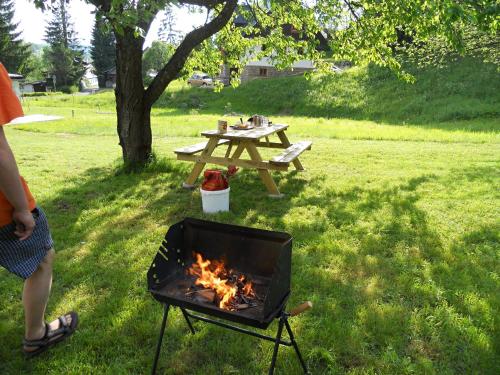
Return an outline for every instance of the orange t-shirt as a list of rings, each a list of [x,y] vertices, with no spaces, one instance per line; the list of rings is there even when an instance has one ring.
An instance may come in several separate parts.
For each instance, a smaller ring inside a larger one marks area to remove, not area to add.
[[[2,126],[16,118],[23,116],[23,111],[20,103],[12,88],[12,83],[4,66],[0,62],[0,126]],[[12,221],[12,216],[14,208],[1,191],[0,192],[0,227],[10,224]],[[30,211],[31,210],[35,209],[36,203],[24,179],[21,177],[22,186],[23,186]]]

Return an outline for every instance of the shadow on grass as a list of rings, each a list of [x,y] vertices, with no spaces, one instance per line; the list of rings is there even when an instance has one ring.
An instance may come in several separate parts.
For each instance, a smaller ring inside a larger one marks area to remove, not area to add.
[[[243,172],[233,181],[232,212],[214,215],[215,220],[290,232],[294,237],[292,304],[310,298],[315,304],[314,310],[291,321],[301,347],[314,374],[332,374],[350,371],[395,373],[412,372],[494,373],[496,344],[486,345],[485,338],[499,326],[494,311],[498,311],[498,282],[491,270],[497,264],[498,228],[483,227],[472,230],[458,239],[450,248],[444,246],[438,232],[419,205],[421,185],[439,180],[435,175],[425,175],[395,186],[371,190],[358,186],[340,191],[326,184],[323,177],[306,179],[299,173],[276,174],[276,179],[285,197],[280,200],[269,200],[255,172]],[[11,372],[41,372],[62,367],[66,373],[147,373],[152,362],[161,316],[161,308],[146,293],[146,273],[168,225],[188,216],[202,217],[198,193],[185,192],[180,186],[188,171],[188,166],[166,163],[140,174],[116,175],[109,169],[90,169],[67,184],[71,186],[42,204],[48,213],[59,252],[55,272],[55,284],[50,306],[69,305],[81,313],[81,326],[71,342],[54,349],[42,362],[25,362],[11,351]],[[272,345],[254,340],[207,325],[197,324],[198,333],[191,337],[178,311],[170,315],[160,363],[160,374],[179,374],[264,373],[269,365]],[[299,374],[300,368],[292,350],[281,349],[278,361],[278,373]],[[6,347],[15,346],[14,338],[22,335],[20,327],[10,327]]]
[[[475,166],[468,168],[464,168],[457,170],[452,170],[453,177],[465,180],[469,182],[477,182],[486,183],[497,188],[500,188],[500,181],[498,177],[499,169],[498,167],[493,165],[494,166]],[[452,179],[449,180],[452,182]]]
[[[419,372],[444,370],[459,373],[479,372],[493,374],[498,372],[499,364],[494,359],[498,352],[498,343],[494,339],[500,304],[498,279],[492,270],[498,268],[499,227],[481,227],[462,236],[448,249],[442,244],[438,232],[430,225],[426,213],[418,207],[418,187],[428,181],[436,180],[436,176],[424,176],[410,180],[405,184],[384,190],[368,190],[357,188],[344,192],[326,191],[325,202],[318,198],[308,198],[295,202],[300,205],[315,206],[328,201],[327,214],[333,224],[342,230],[317,235],[328,239],[307,245],[304,251],[295,253],[294,265],[296,265],[294,293],[312,296],[316,306],[305,325],[316,329],[309,360],[318,373],[343,373],[360,367],[390,373],[401,373],[403,368]],[[345,248],[339,244],[346,236],[353,239],[352,247]],[[324,342],[331,342],[334,348],[326,352]],[[485,342],[485,335],[491,334],[490,341]],[[383,210],[390,211],[388,215],[380,214]]]
[[[128,371],[136,374],[138,368],[145,369],[151,365],[161,317],[161,306],[151,300],[146,291],[146,273],[168,225],[189,216],[201,216],[199,194],[183,190],[180,186],[190,170],[188,165],[163,161],[141,173],[135,174],[124,174],[105,168],[92,168],[68,182],[68,186],[51,199],[40,203],[47,211],[58,255],[55,270],[55,280],[49,308],[67,304],[81,313],[81,326],[70,344],[53,349],[54,354],[46,365],[55,366],[63,357],[67,368],[97,369],[106,364],[108,373]],[[248,370],[257,373],[262,370],[250,343],[244,347],[239,344],[239,335],[228,335],[211,326],[203,327],[196,336],[190,338],[183,321],[179,322],[174,312],[169,319],[168,339],[165,343],[161,367],[166,373],[191,374],[193,368],[207,369],[207,362],[212,362],[212,373],[216,373],[222,363],[213,361],[214,351],[222,352],[227,344],[232,350],[225,356],[227,371],[236,370],[241,361],[248,363]],[[24,362],[17,351],[12,351],[12,361],[7,361],[8,371],[42,371],[43,365]],[[21,326],[10,325],[6,332],[11,338],[7,346],[17,347],[12,339],[22,337]],[[248,189],[262,191],[261,199],[266,193],[259,179],[259,188],[251,184]],[[206,351],[206,335],[213,350]],[[20,314],[17,310],[9,319]]]

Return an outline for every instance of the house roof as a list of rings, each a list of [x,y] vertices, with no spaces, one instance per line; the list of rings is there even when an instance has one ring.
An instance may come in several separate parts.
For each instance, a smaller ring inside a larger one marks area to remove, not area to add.
[[[252,10],[251,6],[247,5],[239,5],[236,11],[236,16],[233,22],[236,27],[245,27],[250,25],[254,27],[259,27],[258,20],[255,19],[255,15]],[[319,43],[317,47],[318,50],[328,50],[329,48],[328,44],[329,36],[327,31],[323,30],[316,33],[315,38]],[[299,30],[296,30],[292,24],[283,24],[282,26],[284,35],[293,37],[297,40],[304,39],[300,34]],[[245,37],[251,38],[254,37],[253,35],[245,34]],[[267,34],[270,30],[263,30],[263,34]],[[271,15],[271,11],[269,9],[266,14]]]
[[[20,80],[24,79],[24,76],[19,74],[16,74],[10,73],[8,74],[10,79],[13,80]]]
[[[26,81],[25,86],[28,85],[46,85],[48,84],[44,81],[34,81],[30,82],[27,82]]]

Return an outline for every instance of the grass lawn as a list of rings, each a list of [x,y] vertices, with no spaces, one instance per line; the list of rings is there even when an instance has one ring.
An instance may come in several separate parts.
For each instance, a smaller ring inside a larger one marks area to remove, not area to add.
[[[50,318],[74,308],[81,316],[81,326],[72,338],[38,359],[25,362],[20,349],[23,327],[20,280],[0,269],[0,374],[147,374],[150,370],[163,310],[146,292],[146,272],[169,225],[187,216],[289,232],[294,236],[291,306],[306,300],[314,301],[314,309],[290,321],[312,374],[500,374],[500,255],[499,238],[500,178],[500,125],[497,115],[479,115],[468,119],[405,123],[373,118],[313,116],[273,113],[272,120],[290,122],[290,140],[312,139],[314,148],[302,156],[306,172],[273,173],[284,198],[280,200],[269,199],[255,171],[238,172],[231,185],[231,212],[207,216],[201,212],[200,194],[180,188],[191,164],[174,161],[173,148],[198,142],[199,130],[213,127],[225,109],[178,110],[168,106],[155,109],[153,119],[155,152],[162,159],[141,174],[119,174],[119,151],[109,94],[83,98],[68,96],[25,102],[27,113],[64,114],[62,121],[6,129],[23,174],[38,201],[47,213],[57,250],[52,297],[48,309]],[[161,374],[265,374],[272,356],[272,344],[197,322],[198,334],[190,336],[179,309],[170,314],[160,364]],[[277,374],[300,374],[300,367],[291,348],[280,348],[277,364]],[[278,326],[274,322],[268,333],[273,334]]]

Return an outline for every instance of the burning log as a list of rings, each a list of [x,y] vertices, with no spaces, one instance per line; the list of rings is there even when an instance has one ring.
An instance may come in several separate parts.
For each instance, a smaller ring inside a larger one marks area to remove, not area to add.
[[[214,290],[208,289],[203,289],[205,290],[201,290],[197,291],[196,296],[206,301],[207,302],[214,302],[216,294]]]
[[[251,307],[249,304],[238,304],[234,306],[236,310],[243,310],[248,308]]]
[[[252,281],[248,280],[245,275],[231,269],[228,270],[223,261],[203,259],[201,254],[195,253],[196,261],[187,271],[188,274],[198,277],[194,281],[195,286],[200,286],[204,288],[200,290],[186,293],[186,295],[195,294],[209,302],[215,303],[219,308],[229,310],[240,310],[256,306],[259,299],[254,290]]]
[[[191,296],[192,298],[200,300],[202,302],[208,302],[213,303],[215,299],[216,295],[216,292],[212,289],[199,289],[191,291],[190,291],[184,294],[187,296]]]

